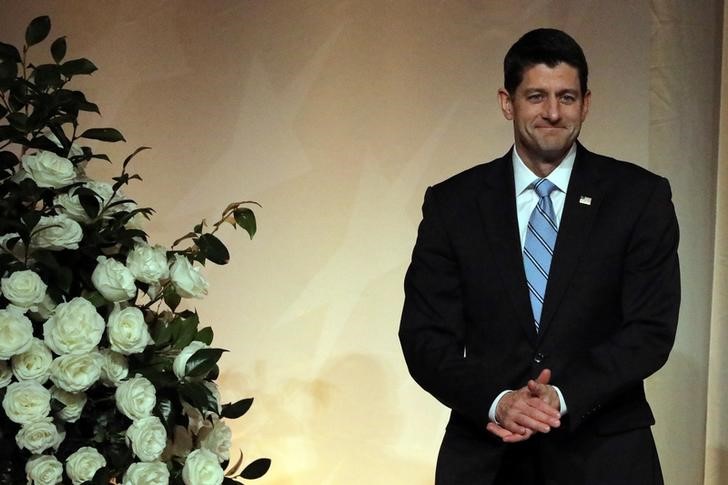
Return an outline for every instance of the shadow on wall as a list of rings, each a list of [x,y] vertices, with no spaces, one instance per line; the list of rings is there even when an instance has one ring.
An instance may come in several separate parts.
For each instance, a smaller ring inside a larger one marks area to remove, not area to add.
[[[255,442],[256,448],[273,459],[271,471],[264,479],[266,485],[313,484],[352,485],[373,483],[415,485],[431,484],[433,464],[414,461],[402,455],[396,446],[404,418],[399,412],[400,408],[395,401],[393,379],[375,356],[355,353],[337,357],[326,363],[316,377],[310,380],[287,379],[280,384],[272,382],[267,363],[258,362],[253,373],[257,388],[254,393],[257,401],[250,412],[258,417],[246,423],[247,415],[240,422],[245,431],[238,432],[239,426],[231,422],[235,442],[240,434],[243,442],[240,446],[245,449],[245,442]],[[221,373],[221,380],[224,390],[233,389],[252,379],[239,371],[229,371]]]

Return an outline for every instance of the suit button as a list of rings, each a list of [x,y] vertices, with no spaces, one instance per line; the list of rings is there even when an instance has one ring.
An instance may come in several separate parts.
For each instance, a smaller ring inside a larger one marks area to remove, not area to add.
[[[545,355],[539,352],[540,353],[536,353],[533,358],[533,362],[536,364],[541,364],[545,358]]]

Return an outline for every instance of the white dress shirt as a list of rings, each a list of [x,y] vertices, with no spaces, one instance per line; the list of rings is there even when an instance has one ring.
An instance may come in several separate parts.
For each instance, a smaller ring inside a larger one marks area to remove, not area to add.
[[[517,215],[521,247],[524,245],[528,223],[532,212],[539,202],[539,195],[529,186],[540,177],[532,172],[525,164],[514,147],[512,151],[512,158],[514,177]],[[560,223],[563,212],[566,194],[576,155],[576,144],[573,144],[570,150],[562,161],[546,178],[556,186],[556,190],[552,191],[550,195],[556,218],[557,227]],[[509,390],[503,390],[494,400],[489,410],[489,416],[490,420],[497,423],[495,414],[499,401]],[[562,416],[568,411],[562,394],[557,386],[553,386],[560,400],[560,412]]]

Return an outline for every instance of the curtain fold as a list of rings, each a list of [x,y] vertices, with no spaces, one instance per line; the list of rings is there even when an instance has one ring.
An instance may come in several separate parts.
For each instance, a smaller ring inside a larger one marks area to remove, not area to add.
[[[728,231],[718,223],[727,212],[716,207],[726,202],[725,184],[716,184],[718,165],[718,133],[723,2],[719,0],[700,0],[693,2],[654,0],[651,4],[649,168],[670,180],[681,230],[680,256],[683,291],[680,322],[675,347],[665,369],[648,381],[648,389],[657,419],[655,433],[667,485],[728,484],[728,477],[719,470],[726,458],[725,437],[721,451],[721,422],[725,419],[727,406],[719,383],[725,383],[725,373],[719,370],[726,342],[721,326],[725,324],[724,287],[720,284],[725,277],[725,253],[720,254],[728,239]]]
[[[712,298],[713,302],[711,321],[707,404],[706,429],[705,485],[719,485],[728,483],[728,399],[725,392],[725,386],[728,381],[728,312],[728,51],[725,47],[728,39],[728,32],[725,27],[728,23],[728,5],[723,5],[722,50],[722,74],[720,84],[720,108],[718,146],[718,163],[716,181],[716,208],[714,272]]]

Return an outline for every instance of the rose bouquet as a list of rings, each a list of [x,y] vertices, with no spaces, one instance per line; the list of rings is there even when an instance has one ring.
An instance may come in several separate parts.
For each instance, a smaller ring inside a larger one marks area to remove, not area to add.
[[[230,253],[215,234],[224,224],[241,227],[253,238],[257,225],[249,202],[231,203],[213,225],[201,222],[169,248],[151,244],[139,223],[154,212],[123,196],[123,187],[140,176],[128,172],[129,163],[144,147],[137,150],[123,161],[121,174],[108,183],[91,179],[84,170],[91,160],[109,158],[82,143],[88,139],[96,143],[124,141],[120,132],[112,128],[79,129],[79,112],[100,112],[82,93],[69,87],[73,77],[92,73],[97,68],[87,59],[66,60],[66,38],[60,37],[49,46],[53,62],[32,65],[27,58],[29,49],[46,39],[50,31],[49,17],[38,17],[28,26],[22,51],[0,42],[0,403],[0,483],[71,484],[218,484],[258,478],[267,472],[271,460],[258,459],[244,465],[242,456],[230,467],[231,430],[224,421],[242,416],[252,404],[252,398],[223,405],[215,381],[223,349],[212,347],[213,331],[209,326],[201,328],[198,313],[183,308],[182,299],[203,297],[208,285],[200,270],[205,263],[226,264]]]

